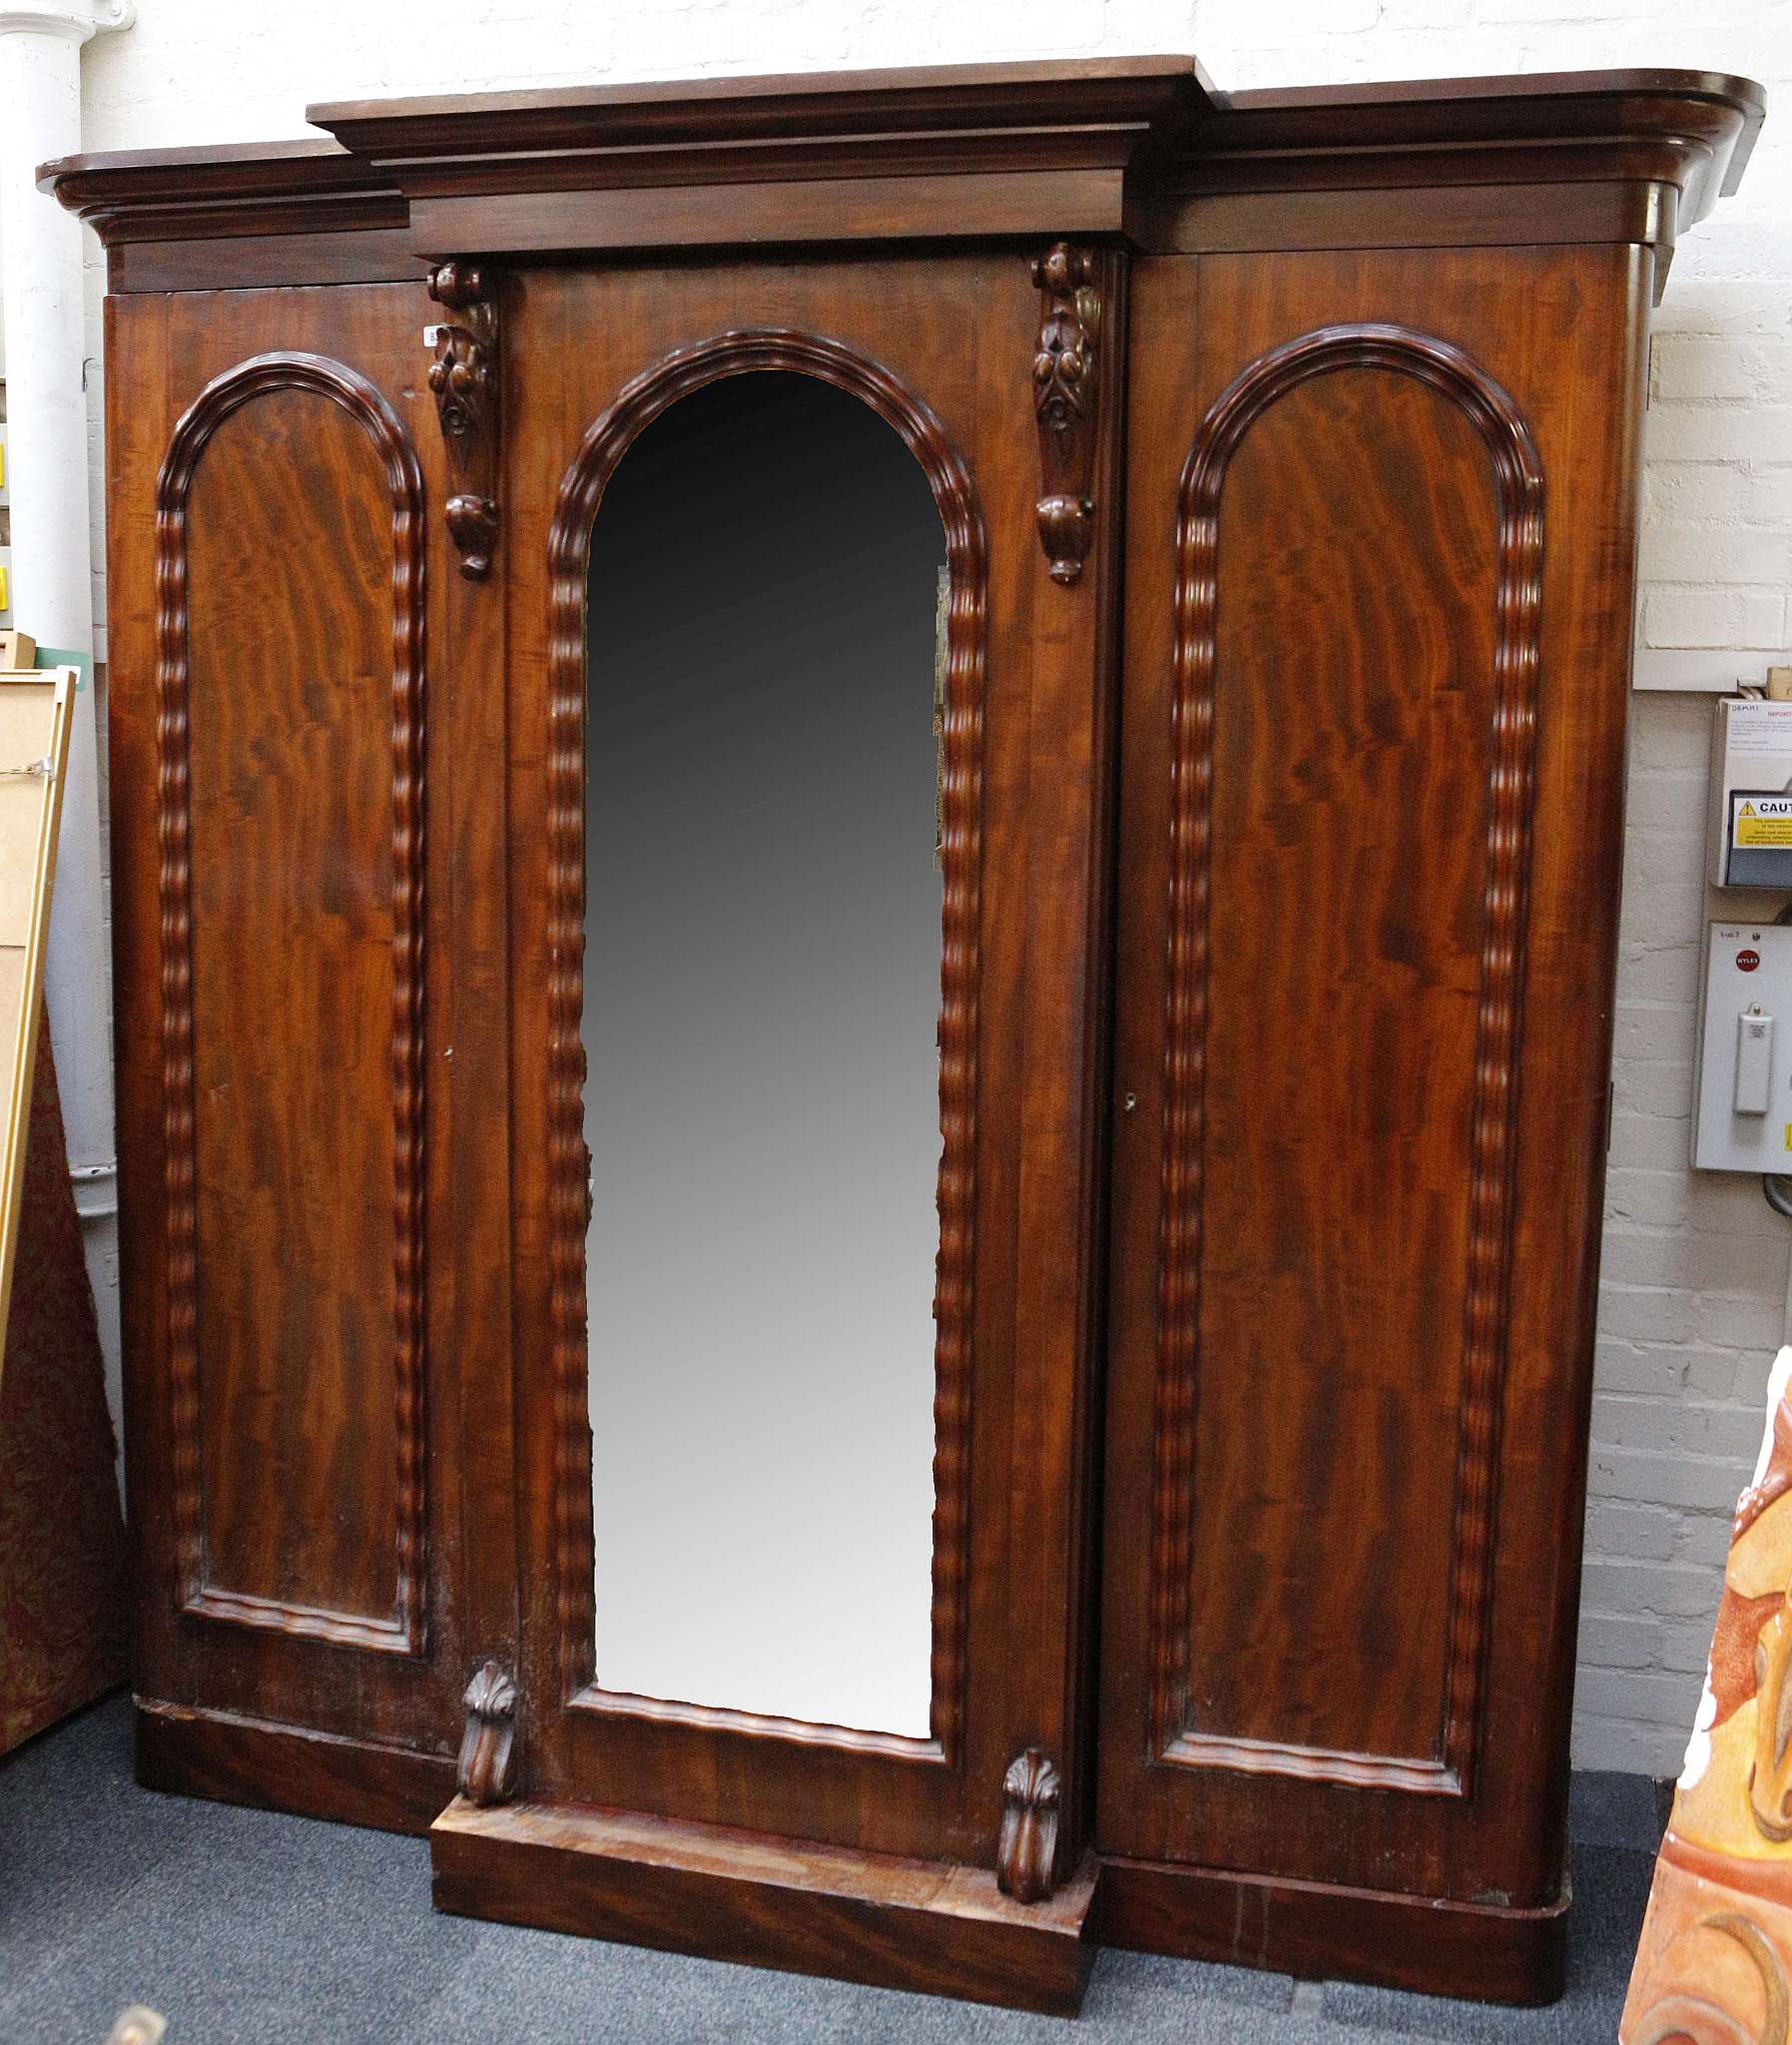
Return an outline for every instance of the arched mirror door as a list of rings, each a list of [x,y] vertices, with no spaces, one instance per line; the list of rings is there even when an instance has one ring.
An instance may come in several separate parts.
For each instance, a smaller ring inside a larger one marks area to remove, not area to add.
[[[857,395],[808,374],[777,370],[724,376],[681,397],[636,436],[607,484],[591,537],[586,608],[584,1121],[592,1198],[586,1246],[596,1683],[602,1692],[926,1739],[930,1726],[939,1075],[945,535],[926,476],[895,430]]]
[[[513,986],[519,1598],[512,1811],[463,1815],[437,1831],[438,1894],[528,1916],[533,1848],[576,1861],[582,1927],[639,1935],[649,1890],[667,1943],[715,1909],[716,1826],[807,1855],[801,1891],[870,1900],[896,1884],[900,1921],[957,1966],[1023,1967],[1034,2001],[1067,2004],[1082,1964],[1086,1784],[1069,1730],[1087,1666],[1082,1550],[1090,1423],[1096,1037],[1086,997],[1098,945],[1105,703],[1092,692],[1104,556],[1066,585],[1040,543],[1036,367],[1044,304],[1027,262],[1002,257],[529,272],[505,330],[515,377],[504,487]],[[796,1953],[816,1933],[792,1892],[776,1905]],[[881,1979],[894,1947],[854,1963]]]

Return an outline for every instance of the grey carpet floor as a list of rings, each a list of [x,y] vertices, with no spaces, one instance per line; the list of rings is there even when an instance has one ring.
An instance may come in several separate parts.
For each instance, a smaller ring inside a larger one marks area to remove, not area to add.
[[[10,2045],[100,2045],[120,2009],[142,2000],[170,2017],[168,2045],[561,2045],[561,2041],[754,2041],[754,2045],[870,2045],[912,2040],[924,2045],[1374,2045],[1374,2041],[1462,2041],[1477,2045],[1610,2045],[1647,1891],[1656,1827],[1653,1787],[1641,1776],[1589,1775],[1575,1778],[1572,1936],[1567,1997],[1550,2010],[1514,2011],[1109,1951],[1101,1956],[1078,2024],[438,1916],[429,1909],[427,1845],[417,1840],[145,1792],[131,1780],[128,1712],[122,1699],[106,1702],[0,1762],[0,2037]]]

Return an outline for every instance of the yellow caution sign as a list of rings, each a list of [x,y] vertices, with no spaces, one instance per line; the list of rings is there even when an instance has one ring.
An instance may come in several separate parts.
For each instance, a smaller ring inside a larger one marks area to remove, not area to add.
[[[1732,844],[1736,849],[1792,849],[1792,797],[1775,796],[1743,799],[1733,818]]]

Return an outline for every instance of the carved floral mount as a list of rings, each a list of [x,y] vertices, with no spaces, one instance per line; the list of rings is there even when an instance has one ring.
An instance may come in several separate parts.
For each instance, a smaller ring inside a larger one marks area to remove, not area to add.
[[[498,437],[497,309],[478,268],[451,261],[437,265],[428,278],[429,296],[457,319],[442,322],[432,330],[434,350],[428,380],[458,485],[445,506],[446,523],[461,558],[461,574],[478,581],[488,576],[497,530],[496,478]]]
[[[507,1801],[513,1792],[516,1692],[513,1679],[496,1662],[488,1661],[474,1674],[463,1697],[466,1716],[457,1769],[457,1784],[460,1794],[475,1805],[487,1806]]]
[[[1098,344],[1102,311],[1093,252],[1059,242],[1032,263],[1032,277],[1044,300],[1038,347],[1033,364],[1034,398],[1039,438],[1042,493],[1035,508],[1039,535],[1054,580],[1067,586],[1079,579],[1093,534],[1092,480],[1098,421]]]
[[[1010,1763],[1003,1782],[1003,1811],[998,1841],[997,1884],[1001,1892],[1026,1905],[1048,1899],[1052,1892],[1059,1816],[1059,1778],[1054,1764],[1041,1749],[1028,1747]]]

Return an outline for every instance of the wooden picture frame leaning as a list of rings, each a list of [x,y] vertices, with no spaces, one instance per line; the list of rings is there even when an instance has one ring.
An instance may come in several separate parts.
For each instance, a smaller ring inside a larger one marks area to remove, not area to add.
[[[7,1117],[0,1159],[0,1370],[4,1369],[4,1345],[17,1241],[58,830],[67,765],[75,669],[0,672],[0,1070],[5,1074]]]

